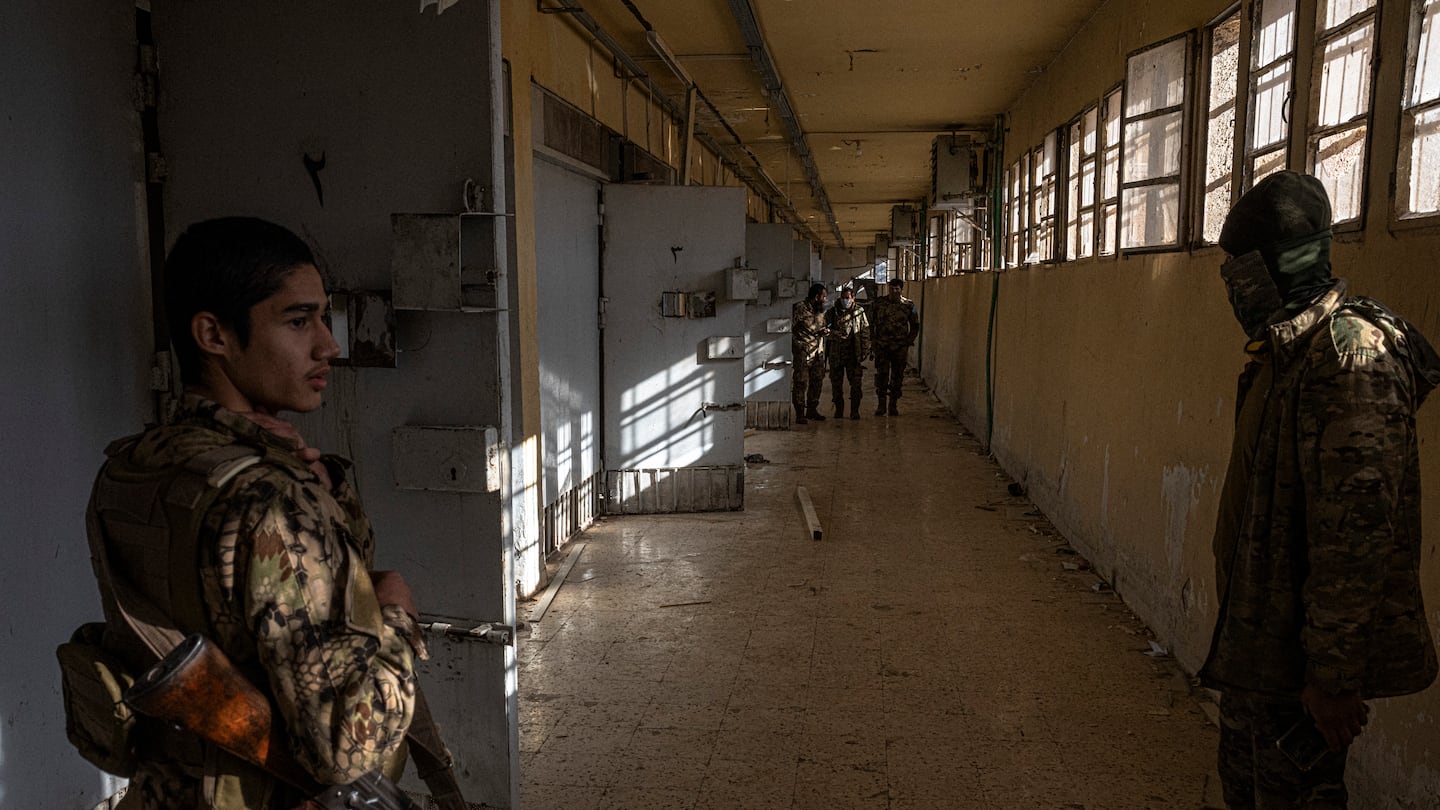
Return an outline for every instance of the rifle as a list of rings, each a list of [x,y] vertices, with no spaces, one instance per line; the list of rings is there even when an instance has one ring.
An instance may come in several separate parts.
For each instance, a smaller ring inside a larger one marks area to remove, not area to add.
[[[347,785],[324,785],[318,782],[289,755],[279,727],[272,721],[270,701],[239,672],[220,649],[199,634],[191,634],[142,675],[124,694],[124,701],[134,709],[192,733],[257,766],[295,788],[324,810],[350,810],[355,807],[376,810],[421,810],[420,806],[380,772],[370,773]]]

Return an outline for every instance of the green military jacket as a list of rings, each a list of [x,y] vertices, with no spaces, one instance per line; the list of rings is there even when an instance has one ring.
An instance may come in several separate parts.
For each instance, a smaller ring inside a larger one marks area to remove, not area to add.
[[[242,417],[200,397],[186,395],[172,424],[149,429],[127,450],[129,463],[145,469],[180,465],[203,451],[238,442],[254,448],[263,458],[233,477],[203,517],[196,552],[204,615],[205,628],[180,626],[183,632],[207,632],[241,671],[272,698],[293,754],[321,782],[341,785],[378,769],[392,774],[403,762],[403,738],[412,718],[415,690],[412,649],[403,636],[404,612],[380,608],[370,582],[374,548],[369,524],[339,459],[326,459],[335,485],[327,490],[318,475],[296,457],[288,443]],[[289,805],[280,788],[262,772],[217,750],[180,751],[167,744],[144,751],[122,808],[208,808],[227,810]],[[114,618],[107,587],[101,582],[109,627],[125,626]],[[124,547],[109,550],[119,566],[133,569],[137,561],[126,561]]]
[[[871,328],[864,308],[856,302],[849,310],[842,309],[838,303],[825,312],[825,325],[829,330],[826,340],[829,357],[832,363],[838,362],[842,363],[861,362],[871,353]]]
[[[825,324],[824,310],[816,311],[808,299],[797,302],[792,308],[792,360],[797,366],[806,364],[824,356],[825,343],[822,334]]]
[[[882,296],[869,305],[869,319],[872,327],[874,345],[879,350],[896,350],[912,345],[919,333],[919,320],[914,303],[909,299],[902,296],[898,301],[891,300],[888,296]]]
[[[1268,345],[1241,375],[1235,452],[1249,458],[1249,463],[1232,464],[1224,486],[1215,544],[1221,603],[1209,655],[1200,673],[1205,684],[1294,699],[1307,684],[1331,693],[1352,690],[1367,698],[1420,692],[1437,677],[1437,659],[1422,602],[1419,575],[1421,552],[1420,473],[1414,414],[1440,376],[1440,362],[1418,331],[1373,301],[1345,297],[1345,281],[1339,281],[1307,310],[1268,328]]]

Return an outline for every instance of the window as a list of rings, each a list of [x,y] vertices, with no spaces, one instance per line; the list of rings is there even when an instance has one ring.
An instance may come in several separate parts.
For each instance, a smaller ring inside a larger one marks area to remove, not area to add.
[[[1011,165],[1007,173],[1007,209],[1008,230],[1007,261],[1009,266],[1019,266],[1025,257],[1024,253],[1026,230],[1026,221],[1025,212],[1028,206],[1028,185],[1027,180],[1029,173],[1026,169],[1028,158],[1028,153]]]
[[[1249,131],[1247,141],[1245,176],[1246,189],[1267,175],[1286,168],[1291,104],[1293,98],[1296,21],[1296,0],[1256,0],[1254,25],[1252,36]]]
[[[1440,214],[1440,0],[1413,0],[1401,140],[1396,203],[1402,218]]]
[[[1232,204],[1234,181],[1233,159],[1235,146],[1236,105],[1240,59],[1240,15],[1238,10],[1211,27],[1208,32],[1207,55],[1209,78],[1206,130],[1206,146],[1201,231],[1201,239],[1207,243],[1216,243],[1225,218]]]
[[[1038,263],[1051,261],[1054,257],[1055,218],[1057,197],[1055,179],[1057,147],[1057,132],[1050,131],[1042,144],[1030,153],[1031,180],[1030,193],[1030,235],[1026,263]]]
[[[1065,259],[1086,259],[1094,254],[1099,108],[1091,106],[1069,125],[1067,143],[1067,174]]]
[[[1309,162],[1314,175],[1321,180],[1330,196],[1336,224],[1359,220],[1363,212],[1367,142],[1377,18],[1376,9],[1378,0],[1320,0],[1317,27],[1315,75],[1312,81],[1312,94],[1318,90],[1313,107],[1309,140]]]
[[[1103,144],[1100,159],[1100,178],[1099,251],[1101,255],[1115,255],[1118,245],[1118,219],[1120,188],[1119,179],[1119,169],[1121,142],[1120,116],[1122,103],[1123,84],[1106,95],[1101,107]]]
[[[1180,201],[1188,43],[1188,36],[1183,35],[1135,53],[1127,61],[1126,90],[1122,130],[1121,249],[1179,246],[1180,241]]]

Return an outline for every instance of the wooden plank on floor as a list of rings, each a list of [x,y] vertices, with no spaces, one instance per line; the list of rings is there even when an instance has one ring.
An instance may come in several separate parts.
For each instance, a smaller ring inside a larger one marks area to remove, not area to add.
[[[586,543],[578,541],[567,556],[540,601],[532,611],[529,621],[534,624],[540,622],[563,584],[584,550]]]
[[[807,490],[804,486],[797,486],[796,492],[797,498],[804,513],[812,539],[817,541],[822,539],[822,528]]]

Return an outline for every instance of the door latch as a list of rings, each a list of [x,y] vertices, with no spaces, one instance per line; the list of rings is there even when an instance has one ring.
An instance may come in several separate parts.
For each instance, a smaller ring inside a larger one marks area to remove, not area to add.
[[[438,619],[417,622],[419,627],[424,633],[442,636],[451,640],[473,641],[490,644],[508,646],[514,646],[515,627],[508,625],[491,622],[475,622],[471,620],[446,620]]]

